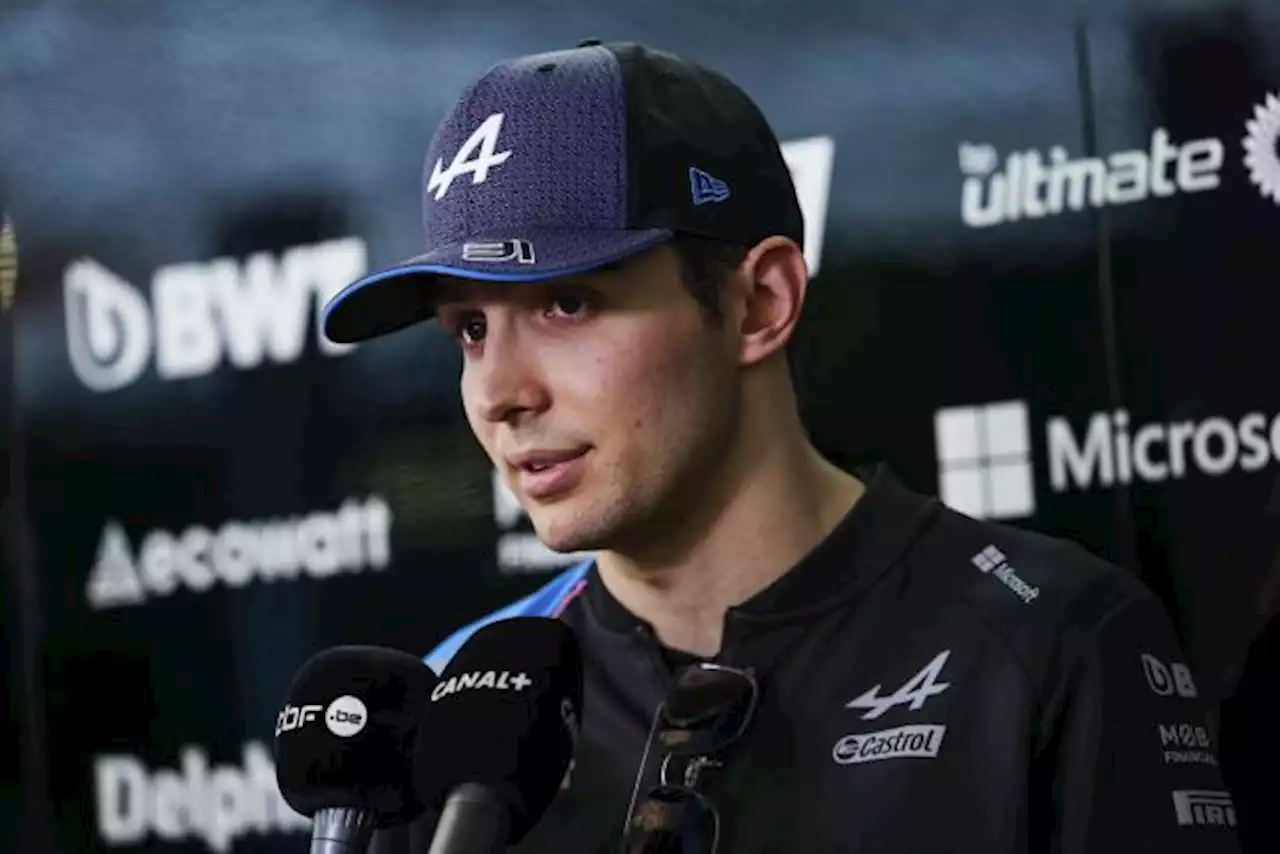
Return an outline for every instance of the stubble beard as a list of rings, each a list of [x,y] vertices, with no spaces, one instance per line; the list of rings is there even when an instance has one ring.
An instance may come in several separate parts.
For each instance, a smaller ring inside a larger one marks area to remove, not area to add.
[[[680,539],[695,535],[700,522],[717,511],[707,505],[724,499],[724,479],[729,476],[727,456],[735,445],[741,409],[736,399],[727,396],[691,436],[687,436],[654,453],[658,461],[646,468],[648,475],[641,484],[610,481],[602,494],[570,520],[558,521],[554,530],[538,531],[545,545],[557,552],[610,551],[625,555],[650,553]]]

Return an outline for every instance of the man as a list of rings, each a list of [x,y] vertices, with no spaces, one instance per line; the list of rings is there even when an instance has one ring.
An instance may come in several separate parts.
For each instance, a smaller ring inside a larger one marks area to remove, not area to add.
[[[325,333],[335,341],[360,341],[434,316],[456,336],[463,353],[461,400],[475,435],[551,549],[595,553],[533,594],[455,633],[425,659],[438,672],[478,625],[513,615],[559,616],[576,630],[585,658],[584,718],[573,772],[549,811],[515,850],[558,853],[616,851],[636,791],[641,797],[663,774],[663,749],[649,740],[651,723],[679,668],[704,659],[755,674],[760,690],[745,733],[698,785],[700,798],[720,816],[720,852],[1234,852],[1234,815],[1203,726],[1205,709],[1161,605],[1136,579],[1071,544],[964,517],[906,489],[884,465],[845,473],[813,449],[798,415],[786,354],[808,287],[800,209],[775,136],[749,97],[723,77],[677,57],[635,45],[588,42],[576,48],[496,65],[465,92],[430,144],[424,193],[427,253],[349,286],[325,311]]]

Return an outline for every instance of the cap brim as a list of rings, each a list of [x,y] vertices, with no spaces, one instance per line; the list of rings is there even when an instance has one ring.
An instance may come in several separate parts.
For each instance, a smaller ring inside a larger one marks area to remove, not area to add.
[[[672,232],[665,229],[623,230],[532,230],[520,234],[521,246],[513,238],[475,239],[444,246],[357,280],[342,290],[324,308],[321,319],[323,334],[334,343],[354,343],[389,333],[433,317],[435,309],[433,281],[444,275],[475,280],[516,283],[541,281],[590,271],[627,258],[671,239]],[[495,260],[475,260],[479,257],[491,257]]]

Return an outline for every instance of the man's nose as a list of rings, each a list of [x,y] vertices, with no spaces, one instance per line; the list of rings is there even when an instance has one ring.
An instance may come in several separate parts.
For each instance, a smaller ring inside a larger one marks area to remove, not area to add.
[[[494,423],[511,422],[525,413],[539,412],[545,409],[549,399],[548,390],[543,382],[536,358],[519,346],[518,336],[504,334],[487,337],[483,355],[471,365],[474,397],[477,413],[482,419]]]

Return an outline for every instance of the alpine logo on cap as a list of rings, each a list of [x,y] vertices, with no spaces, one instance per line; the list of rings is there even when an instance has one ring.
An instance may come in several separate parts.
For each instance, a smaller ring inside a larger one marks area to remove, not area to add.
[[[443,198],[456,178],[468,173],[472,174],[472,185],[482,184],[488,179],[490,169],[504,163],[512,155],[512,150],[496,151],[504,119],[504,113],[494,113],[481,123],[455,154],[448,168],[442,170],[443,157],[438,158],[433,167],[426,186],[427,191],[433,193],[436,202]]]
[[[689,172],[692,198],[695,206],[710,203],[717,203],[722,202],[729,198],[730,192],[728,185],[723,181],[695,167],[690,167]]]

